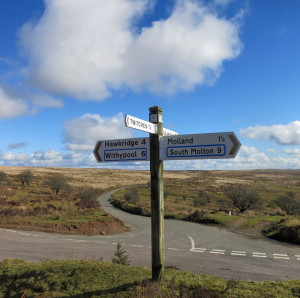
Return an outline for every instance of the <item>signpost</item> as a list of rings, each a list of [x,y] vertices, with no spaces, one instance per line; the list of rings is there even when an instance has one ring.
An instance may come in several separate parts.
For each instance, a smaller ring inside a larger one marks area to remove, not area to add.
[[[125,126],[144,131],[149,133],[149,138],[141,138],[102,140],[97,142],[93,152],[97,162],[118,162],[141,161],[150,161],[151,187],[151,228],[152,260],[152,279],[158,281],[164,280],[164,217],[163,184],[163,160],[193,159],[211,159],[234,158],[239,150],[241,145],[235,134],[231,132],[179,135],[175,132],[162,127],[162,109],[156,106],[149,108],[149,122],[129,115],[125,116]]]

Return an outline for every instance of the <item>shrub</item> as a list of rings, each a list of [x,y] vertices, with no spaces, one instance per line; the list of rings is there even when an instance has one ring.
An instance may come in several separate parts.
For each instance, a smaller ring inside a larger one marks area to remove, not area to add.
[[[71,192],[71,186],[66,182],[62,176],[58,175],[53,175],[45,182],[47,186],[48,186],[54,191],[57,196],[59,192],[63,190],[68,191],[66,192]]]
[[[210,203],[211,201],[211,194],[208,193],[203,191],[200,191],[200,192],[197,198],[194,198],[193,202],[193,206],[196,207],[204,206]]]
[[[249,209],[256,209],[261,207],[263,201],[259,194],[257,192],[250,190],[248,190],[240,186],[239,186],[228,187],[225,191],[226,196],[231,200],[233,205],[242,213]]]
[[[124,199],[128,202],[132,204],[137,204],[138,200],[139,202],[139,197],[138,190],[136,188],[132,188],[134,189],[127,190],[124,196]]]
[[[99,204],[97,200],[99,193],[100,192],[96,189],[91,187],[87,188],[84,188],[80,190],[79,195],[81,201],[79,205],[84,208],[95,208],[99,207]]]
[[[297,201],[296,201],[294,197],[296,195],[292,192],[287,192],[286,195],[281,196],[272,201],[285,212],[289,215],[295,215],[300,214],[300,203]]]
[[[30,170],[25,170],[21,172],[18,176],[18,177],[20,180],[23,187],[24,187],[26,183],[28,185],[33,181],[34,177],[34,176]]]

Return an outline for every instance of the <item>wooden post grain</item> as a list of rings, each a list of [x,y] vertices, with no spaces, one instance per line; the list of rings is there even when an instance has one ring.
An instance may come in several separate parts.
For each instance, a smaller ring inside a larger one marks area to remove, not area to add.
[[[163,162],[159,158],[159,140],[162,135],[162,108],[155,106],[149,109],[150,112],[149,117],[150,122],[157,123],[158,130],[156,134],[150,134],[150,161],[151,183],[151,221],[152,265],[152,279],[156,281],[164,281],[164,209],[163,180]]]

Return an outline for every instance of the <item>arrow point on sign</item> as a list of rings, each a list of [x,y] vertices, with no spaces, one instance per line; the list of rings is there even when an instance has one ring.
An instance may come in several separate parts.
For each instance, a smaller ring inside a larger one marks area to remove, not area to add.
[[[99,153],[99,150],[101,146],[102,142],[98,141],[95,147],[93,152],[98,162],[101,162],[102,161],[101,157]]]
[[[125,119],[125,125],[128,126],[129,119],[128,115],[126,115],[124,121]]]
[[[235,135],[229,135],[229,137],[233,144],[233,148],[232,146],[230,153],[229,151],[229,155],[234,155],[236,154],[238,149],[240,145],[240,144],[237,139]]]

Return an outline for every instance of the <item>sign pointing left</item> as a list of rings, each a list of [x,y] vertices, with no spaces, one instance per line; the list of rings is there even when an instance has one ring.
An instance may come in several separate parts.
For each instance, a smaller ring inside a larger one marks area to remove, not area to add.
[[[96,159],[98,163],[109,162],[118,162],[141,161],[150,161],[149,138],[130,138],[128,139],[124,139],[102,140],[97,142],[93,152]]]
[[[99,150],[101,146],[102,142],[100,141],[99,140],[96,144],[96,145],[93,151],[95,157],[98,162],[102,162],[102,159],[99,153]]]

